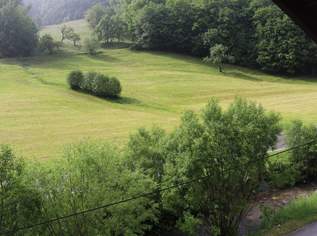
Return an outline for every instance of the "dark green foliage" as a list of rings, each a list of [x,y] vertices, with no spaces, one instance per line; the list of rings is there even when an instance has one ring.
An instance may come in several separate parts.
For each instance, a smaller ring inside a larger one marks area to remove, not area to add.
[[[7,235],[16,235],[16,228],[35,223],[40,218],[40,209],[41,199],[38,193],[30,187],[29,183],[24,180],[24,176],[25,172],[24,168],[24,164],[20,159],[16,158],[11,149],[6,146],[0,146],[0,198],[1,202],[0,207],[0,232],[10,231]],[[32,235],[32,230],[29,231],[19,235]]]
[[[39,48],[42,52],[46,53],[51,54],[55,53],[61,46],[61,43],[59,42],[55,42],[52,36],[48,34],[46,34],[42,36],[39,41]]]
[[[25,56],[29,56],[33,52],[37,45],[38,41],[37,32],[37,28],[31,19],[27,14],[27,11],[19,4],[15,1],[9,0],[0,5],[0,56],[10,57]]]
[[[268,162],[268,180],[270,184],[272,187],[280,189],[292,187],[299,181],[300,175],[299,171],[296,168],[293,162],[290,161],[288,156],[284,155],[279,158],[276,157]]]
[[[305,125],[300,121],[295,121],[292,125],[287,134],[288,140],[288,146],[295,146],[299,145],[304,144],[313,140],[315,140],[315,142],[296,149],[292,151],[290,158],[296,168],[300,173],[302,181],[311,181],[317,179],[317,141],[316,143],[317,137],[317,127],[313,125],[307,126],[309,125]]]
[[[93,95],[108,98],[117,98],[119,97],[122,90],[122,88],[120,82],[117,78],[113,77],[109,77],[102,74],[97,73],[93,72],[89,72],[84,75],[81,71],[72,71],[68,77],[68,83],[71,89],[77,90],[81,90],[85,92],[89,93]]]
[[[84,76],[82,72],[78,70],[79,71],[72,71],[68,76],[68,83],[71,89],[75,90],[79,90],[80,89],[84,79]]]
[[[268,6],[260,7],[255,9],[254,19],[256,27],[257,47],[257,61],[262,68],[267,71],[292,74],[300,72],[305,73],[312,73],[317,64],[317,45],[311,41],[299,27],[292,22],[290,18],[285,15],[282,11],[275,6],[270,5]]]
[[[210,56],[210,49],[222,44],[227,50],[227,54],[234,58],[229,63],[262,69],[269,72],[290,74],[301,73],[311,74],[316,73],[317,63],[317,45],[307,38],[304,32],[270,1],[264,0],[209,0],[203,1],[181,0],[125,0],[112,2],[105,7],[97,6],[90,10],[87,18],[102,42],[108,43],[116,39],[120,40],[120,36],[128,37],[133,43],[132,49],[162,50],[189,54],[202,57]]]

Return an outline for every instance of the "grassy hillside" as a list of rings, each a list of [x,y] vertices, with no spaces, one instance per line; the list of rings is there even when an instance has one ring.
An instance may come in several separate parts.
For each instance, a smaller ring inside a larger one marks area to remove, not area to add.
[[[0,143],[12,144],[21,153],[25,156],[45,159],[53,157],[60,152],[65,144],[76,142],[85,138],[100,138],[119,143],[125,142],[129,134],[138,128],[143,126],[150,127],[154,124],[170,129],[176,125],[182,112],[187,109],[199,109],[212,97],[217,97],[225,105],[232,101],[235,96],[241,96],[260,102],[268,109],[280,112],[286,120],[297,118],[314,123],[317,119],[317,83],[298,79],[287,80],[282,78],[266,75],[255,71],[232,67],[226,69],[224,74],[218,73],[216,69],[203,63],[199,59],[166,53],[137,52],[126,49],[103,50],[101,55],[93,57],[82,54],[68,53],[52,56],[44,56],[25,59],[0,59]],[[123,99],[117,102],[113,102],[72,91],[66,85],[66,75],[73,69],[80,69],[84,71],[95,71],[119,77],[123,86]],[[56,33],[56,27],[51,26],[43,30]]]

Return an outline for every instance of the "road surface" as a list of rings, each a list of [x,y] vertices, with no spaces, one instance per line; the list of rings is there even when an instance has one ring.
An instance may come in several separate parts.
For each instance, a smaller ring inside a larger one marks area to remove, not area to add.
[[[310,224],[288,235],[291,236],[317,236],[317,222]]]

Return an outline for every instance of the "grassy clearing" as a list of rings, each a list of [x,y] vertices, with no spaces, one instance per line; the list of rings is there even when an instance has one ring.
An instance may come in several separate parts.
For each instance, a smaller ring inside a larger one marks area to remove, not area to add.
[[[261,230],[255,235],[260,236],[281,236],[294,231],[297,229],[302,227],[317,220],[317,193],[315,193],[310,196],[302,198],[295,200],[288,205],[282,208],[272,215],[264,219],[263,225]]]
[[[43,56],[24,59],[0,59],[0,143],[12,143],[19,153],[23,153],[27,157],[33,157],[45,159],[57,156],[64,145],[88,138],[94,139],[99,138],[119,143],[124,143],[131,132],[142,126],[149,127],[156,124],[169,130],[176,125],[182,112],[187,109],[199,110],[212,97],[217,97],[225,107],[236,96],[240,96],[254,100],[261,103],[268,109],[280,112],[287,121],[298,117],[308,122],[315,122],[317,118],[317,83],[300,78],[289,80],[280,77],[270,76],[256,71],[228,66],[224,74],[218,73],[217,69],[203,63],[198,59],[190,57],[166,53],[144,52],[137,52],[126,49],[114,49],[104,50],[97,56],[93,57],[68,51],[54,56]],[[123,85],[123,99],[116,102],[109,101],[84,94],[72,91],[66,85],[66,75],[73,69],[80,69],[84,71],[95,71],[118,77]],[[55,33],[60,26],[50,26],[43,31]],[[81,21],[70,24],[77,24],[77,29],[82,25]]]

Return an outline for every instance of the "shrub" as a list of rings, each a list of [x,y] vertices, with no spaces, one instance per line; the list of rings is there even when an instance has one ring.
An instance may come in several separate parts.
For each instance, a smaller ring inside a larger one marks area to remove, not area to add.
[[[291,126],[291,127],[288,131],[287,135],[288,145],[292,147],[293,146],[304,144],[313,140],[316,141],[307,145],[294,149],[291,153],[291,160],[294,164],[296,168],[301,174],[301,179],[304,181],[309,181],[316,180],[317,176],[317,130],[316,126],[312,125],[305,125],[300,121],[294,121]]]
[[[51,35],[47,34],[46,34],[42,36],[39,41],[39,48],[42,52],[46,53],[51,54],[55,53],[60,47],[60,42],[55,42]]]
[[[299,180],[300,173],[299,172],[296,168],[292,162],[291,163],[288,156],[282,156],[282,158],[276,158],[273,160],[269,160],[268,165],[268,180],[271,186],[277,188],[281,189],[289,187],[293,187]]]
[[[97,39],[93,38],[87,38],[86,40],[85,38],[84,45],[84,51],[90,55],[96,55],[97,53],[97,51],[99,47],[99,43]]]
[[[72,71],[68,76],[68,83],[71,89],[76,90],[82,89],[81,88],[84,81],[84,76],[82,72],[78,70],[74,71]]]
[[[68,82],[71,88],[75,90],[79,89],[90,94],[102,97],[109,98],[116,98],[120,96],[121,90],[122,90],[121,85],[119,80],[113,77],[109,77],[99,73],[92,72],[86,73],[84,76],[83,73],[79,71],[75,71],[71,72],[68,78]]]
[[[80,86],[81,90],[82,90],[89,93],[94,94],[94,91],[96,91],[95,87],[96,81],[96,77],[97,79],[98,74],[94,72],[89,72],[84,75],[84,78]]]
[[[50,218],[54,218],[58,215],[67,215],[73,212],[81,211],[101,205],[111,203],[116,201],[134,196],[139,193],[151,191],[155,188],[155,184],[148,178],[138,171],[133,172],[125,167],[119,152],[105,143],[86,142],[74,146],[70,146],[66,151],[63,159],[59,162],[46,168],[42,166],[34,169],[32,175],[34,179],[28,180],[34,185],[33,187],[41,192],[43,196],[42,210],[46,217]],[[53,223],[38,229],[38,233],[33,235],[135,235],[144,235],[145,231],[151,228],[152,222],[156,220],[157,206],[151,199],[144,197],[115,206],[103,209],[87,214],[79,215],[59,224]]]
[[[23,162],[15,156],[12,150],[7,146],[0,146],[0,197],[1,201],[0,208],[0,227],[1,235],[16,235],[16,229],[21,226],[33,224],[40,219],[40,209],[41,199],[37,192],[30,187],[28,181],[24,181],[25,166]],[[22,235],[33,235],[32,230]],[[5,231],[12,231],[7,234],[3,233]]]

